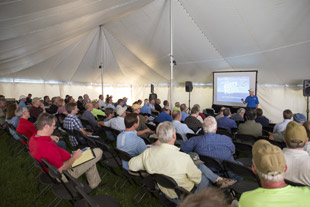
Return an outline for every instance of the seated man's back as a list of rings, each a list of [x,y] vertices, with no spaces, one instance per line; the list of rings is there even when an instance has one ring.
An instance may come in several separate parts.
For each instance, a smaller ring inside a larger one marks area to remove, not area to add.
[[[258,123],[255,122],[255,111],[252,109],[247,109],[246,113],[245,114],[245,118],[248,120],[244,123],[239,125],[238,129],[238,133],[241,134],[246,134],[256,136],[254,137],[262,136],[262,125]]]

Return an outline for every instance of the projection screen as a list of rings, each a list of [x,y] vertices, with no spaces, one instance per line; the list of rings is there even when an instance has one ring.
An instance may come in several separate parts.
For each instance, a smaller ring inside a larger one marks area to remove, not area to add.
[[[242,103],[241,98],[245,99],[249,94],[249,90],[250,88],[254,90],[256,95],[257,80],[257,76],[258,70],[254,70],[252,71],[231,71],[213,72],[213,104],[218,105],[238,106],[242,107],[246,106]]]

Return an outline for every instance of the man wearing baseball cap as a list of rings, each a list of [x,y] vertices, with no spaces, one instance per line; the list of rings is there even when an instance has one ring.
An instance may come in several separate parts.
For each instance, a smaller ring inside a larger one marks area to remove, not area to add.
[[[305,144],[308,140],[306,130],[303,126],[294,121],[292,121],[287,125],[284,137],[284,141],[287,148],[284,148],[283,151],[286,161],[288,169],[285,175],[285,179],[298,183],[305,185],[310,186],[310,156],[304,149]]]
[[[131,106],[133,113],[138,114],[139,118],[139,125],[137,129],[136,128],[137,134],[138,136],[143,137],[148,137],[149,135],[155,133],[146,125],[146,121],[144,116],[140,114],[140,110],[141,106],[137,104],[134,104]]]
[[[28,98],[24,95],[21,95],[19,98],[19,107],[26,107],[27,108],[26,102],[26,98]]]
[[[247,96],[245,100],[242,97],[241,102],[242,100],[243,104],[247,104],[247,108],[248,108],[256,109],[258,107],[259,101],[257,96],[255,94],[254,96],[254,91],[251,87],[249,90],[249,94],[251,95]]]
[[[253,162],[252,169],[254,173],[258,175],[262,186],[254,190],[246,192],[242,194],[239,203],[239,207],[262,207],[260,206],[269,207],[304,207],[309,206],[310,202],[310,187],[294,187],[286,184],[284,180],[284,175],[287,169],[285,158],[281,149],[265,140],[258,140],[253,146],[252,150],[253,158]]]

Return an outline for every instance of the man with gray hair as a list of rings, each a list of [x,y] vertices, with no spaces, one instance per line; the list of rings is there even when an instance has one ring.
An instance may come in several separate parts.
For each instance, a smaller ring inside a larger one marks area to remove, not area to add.
[[[202,164],[200,165],[204,166],[204,171],[200,170],[195,164],[189,155],[179,151],[180,149],[174,145],[176,138],[175,128],[171,122],[164,122],[159,124],[156,131],[158,136],[158,139],[161,144],[157,147],[152,147],[147,149],[142,153],[138,156],[133,158],[129,161],[129,169],[133,171],[146,170],[150,174],[162,174],[170,177],[174,179],[178,185],[178,186],[183,188],[190,192],[191,192],[196,184],[196,188],[197,187],[196,191],[198,191],[209,186],[211,181],[219,185],[223,183],[227,186],[231,181],[227,183],[227,179],[224,179],[215,174]],[[170,199],[176,202],[178,201],[176,193],[171,189],[169,189],[159,186],[162,192]]]
[[[242,194],[239,203],[239,207],[262,207],[260,206],[269,207],[304,207],[309,206],[310,200],[310,187],[294,187],[286,184],[284,179],[284,175],[287,169],[285,158],[280,148],[272,144],[265,140],[259,140],[254,144],[252,149],[253,159],[253,163],[252,168],[253,172],[259,176],[260,182],[262,187],[256,189],[251,191],[245,192]]]
[[[226,160],[230,161],[235,162],[233,155],[235,152],[235,147],[230,137],[224,135],[216,134],[217,128],[217,123],[214,117],[208,116],[204,121],[203,125],[203,129],[205,134],[201,136],[196,136],[181,144],[181,150],[187,153],[191,152],[195,152],[201,155],[209,156],[217,159],[220,161]]]
[[[236,111],[238,112],[231,115],[231,119],[237,122],[241,122],[239,121],[243,122],[244,120],[245,109],[244,108],[240,108]]]

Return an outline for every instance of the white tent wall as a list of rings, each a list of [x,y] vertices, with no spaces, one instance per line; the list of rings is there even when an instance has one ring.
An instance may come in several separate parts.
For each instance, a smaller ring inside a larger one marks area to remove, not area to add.
[[[260,101],[260,106],[263,110],[265,116],[269,118],[274,122],[278,122],[282,121],[282,111],[285,109],[291,109],[293,113],[301,113],[306,114],[306,97],[302,97],[302,87],[292,86],[268,86],[258,85],[258,97]],[[19,95],[27,95],[28,93],[32,93],[34,97],[42,97],[48,94],[50,97],[57,96],[65,97],[67,94],[72,95],[76,100],[78,96],[88,93],[91,99],[98,99],[98,97],[101,92],[101,86],[95,85],[59,84],[25,83],[0,83],[0,94],[4,95],[8,98],[14,98],[18,99]],[[108,94],[113,95],[113,100],[116,101],[120,98],[128,97],[128,103],[131,104],[136,100],[140,99],[143,100],[149,96],[150,92],[150,86],[142,85],[138,85],[130,86],[111,85],[109,86],[104,86],[104,95]],[[194,89],[191,93],[191,106],[197,103],[201,106],[202,109],[208,108],[212,106],[212,86],[200,86],[194,85]],[[188,95],[183,85],[174,86],[174,100],[188,105]],[[165,100],[169,100],[169,86],[155,85],[155,92],[162,102]]]

